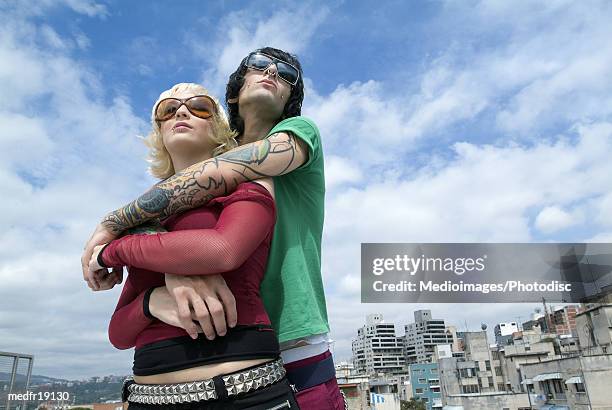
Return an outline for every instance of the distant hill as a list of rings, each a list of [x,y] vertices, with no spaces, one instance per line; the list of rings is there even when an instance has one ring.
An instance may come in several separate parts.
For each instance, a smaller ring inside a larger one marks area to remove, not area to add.
[[[30,385],[33,386],[49,383],[62,383],[69,382],[69,380],[50,377],[46,376],[38,375],[31,375]],[[10,381],[10,377],[11,373],[5,372],[0,372],[0,381],[6,382]],[[26,379],[26,375],[17,374],[15,377],[15,383],[25,383]]]
[[[71,381],[69,380],[56,378],[40,375],[32,375],[31,378],[30,385],[34,386],[49,383],[63,383]]]

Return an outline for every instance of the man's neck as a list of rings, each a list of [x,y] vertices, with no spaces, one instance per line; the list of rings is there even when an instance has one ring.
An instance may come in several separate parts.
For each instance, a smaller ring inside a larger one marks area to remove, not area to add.
[[[244,127],[244,131],[241,137],[241,144],[251,143],[262,139],[266,137],[269,132],[276,124],[278,120],[263,119],[254,115],[243,115]]]

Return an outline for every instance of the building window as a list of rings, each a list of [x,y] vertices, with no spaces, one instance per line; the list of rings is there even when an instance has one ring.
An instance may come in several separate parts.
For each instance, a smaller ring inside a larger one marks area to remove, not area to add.
[[[421,388],[416,388],[415,390],[415,394],[423,394],[423,389]]]
[[[424,378],[419,378],[418,381],[419,384],[424,384],[426,383],[426,379]]]
[[[466,385],[462,386],[462,392],[465,393],[478,393],[479,391],[479,389],[477,385]]]
[[[486,360],[485,362],[486,370],[490,371],[491,369],[491,365],[489,360]]]
[[[495,375],[498,376],[502,376],[502,370],[500,366],[496,366],[495,369]]]
[[[552,394],[551,388],[548,380],[540,382],[541,387],[545,394],[545,395],[549,395]]]
[[[555,393],[563,393],[563,387],[560,380],[558,379],[554,379],[553,381],[553,385]]]
[[[505,385],[502,383],[498,383],[498,390],[501,391],[505,391]]]
[[[585,392],[585,388],[583,383],[577,383],[575,384],[576,390],[576,392],[583,393]]]

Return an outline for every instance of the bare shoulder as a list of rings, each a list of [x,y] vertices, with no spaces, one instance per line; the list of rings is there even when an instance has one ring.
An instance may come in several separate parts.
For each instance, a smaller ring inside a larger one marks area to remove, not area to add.
[[[267,189],[273,198],[274,198],[274,182],[272,178],[270,177],[265,177],[267,178],[263,178],[252,181],[256,183],[257,183]]]

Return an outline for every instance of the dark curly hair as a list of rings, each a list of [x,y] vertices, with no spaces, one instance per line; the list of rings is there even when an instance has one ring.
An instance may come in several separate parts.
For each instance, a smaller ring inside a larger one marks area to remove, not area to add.
[[[304,96],[304,85],[301,65],[296,56],[275,48],[269,47],[264,47],[253,52],[261,52],[287,62],[295,66],[299,71],[299,78],[297,84],[291,87],[291,93],[285,107],[279,122],[284,119],[301,115],[301,109]],[[230,76],[226,89],[225,99],[229,114],[229,123],[231,128],[237,132],[240,137],[244,131],[244,124],[239,114],[238,102],[231,103],[228,101],[237,99],[240,91],[244,83],[244,76],[247,70],[246,64],[247,55],[241,62],[239,67]]]

